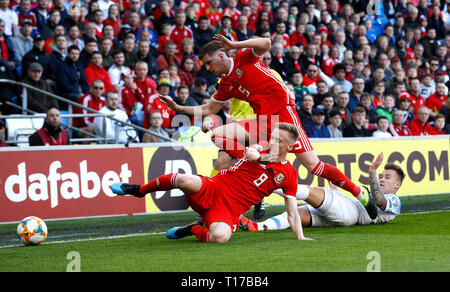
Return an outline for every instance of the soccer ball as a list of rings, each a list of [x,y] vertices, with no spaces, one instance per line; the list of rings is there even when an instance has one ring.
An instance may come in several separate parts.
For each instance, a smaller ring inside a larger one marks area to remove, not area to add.
[[[21,242],[26,246],[31,245],[38,245],[43,242],[46,238],[48,233],[47,230],[47,226],[45,222],[41,219],[34,216],[30,216],[25,218],[18,224],[17,229],[17,234]]]

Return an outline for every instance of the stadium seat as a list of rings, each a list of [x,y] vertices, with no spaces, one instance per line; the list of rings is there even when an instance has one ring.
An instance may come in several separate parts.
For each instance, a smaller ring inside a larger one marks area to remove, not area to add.
[[[34,114],[32,119],[33,127],[33,128],[38,129],[39,129],[43,126],[45,119],[46,115],[44,114]]]
[[[5,121],[7,132],[7,140],[12,141],[18,141],[18,146],[28,146],[28,136],[32,134],[43,126],[45,115],[41,114],[36,114],[32,116],[14,115],[10,115],[10,117],[16,117],[18,116],[22,118],[9,118]]]
[[[18,147],[28,147],[29,145],[28,137],[34,133],[35,133],[36,129],[28,128],[20,128],[22,129],[17,129],[16,132],[15,140],[17,144]]]

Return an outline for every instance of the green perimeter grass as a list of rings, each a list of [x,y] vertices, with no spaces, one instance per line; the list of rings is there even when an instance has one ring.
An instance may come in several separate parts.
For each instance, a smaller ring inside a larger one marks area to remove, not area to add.
[[[193,237],[177,240],[167,240],[164,235],[152,235],[139,237],[45,245],[34,247],[22,247],[8,248],[0,250],[0,271],[65,271],[71,259],[67,259],[67,254],[72,251],[79,252],[82,271],[193,271],[200,272],[223,271],[243,272],[312,271],[365,271],[370,262],[367,258],[369,251],[377,251],[380,255],[381,271],[450,271],[449,230],[449,211],[432,213],[398,216],[394,222],[384,225],[356,226],[345,228],[311,228],[305,230],[306,235],[315,239],[314,241],[297,241],[290,230],[254,233],[238,231],[227,244],[203,244]]]
[[[80,254],[81,271],[142,271],[213,272],[223,271],[232,272],[359,271],[366,271],[372,259],[367,259],[368,253],[373,250],[379,253],[381,271],[450,271],[449,227],[450,211],[441,211],[432,213],[399,215],[393,222],[383,225],[356,226],[341,228],[304,228],[305,235],[316,240],[312,241],[297,241],[291,230],[264,232],[245,232],[238,230],[227,244],[206,244],[199,242],[194,236],[178,240],[167,240],[163,234],[92,241],[71,242],[43,245],[35,247],[13,247],[0,249],[0,271],[65,271],[72,258],[67,259],[68,252],[75,251]],[[48,221],[50,235],[48,241],[83,238],[82,233],[86,233],[84,237],[112,234],[122,234],[138,232],[164,232],[168,227],[187,223],[197,216],[192,212],[186,213],[103,218],[63,221]],[[425,205],[444,200],[443,208],[448,208],[448,195],[439,198],[427,199],[428,203],[424,203],[423,198],[413,197],[402,199],[404,209],[413,211],[422,210]],[[8,241],[16,225],[0,225],[1,245],[17,243]],[[268,216],[279,213],[283,207],[267,207]],[[57,234],[54,238],[50,237],[52,233]],[[79,235],[70,236],[71,232]]]

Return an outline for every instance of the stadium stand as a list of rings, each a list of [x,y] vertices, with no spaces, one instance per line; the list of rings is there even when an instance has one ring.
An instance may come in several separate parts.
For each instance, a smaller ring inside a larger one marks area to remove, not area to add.
[[[413,131],[414,135],[450,134],[450,102],[448,98],[450,59],[450,4],[444,0],[391,0],[387,1],[349,0],[283,1],[275,0],[97,0],[66,1],[62,0],[2,0],[0,4],[0,119],[5,121],[6,133],[4,138],[9,146],[27,146],[26,138],[44,122],[28,115],[45,114],[50,106],[61,110],[62,127],[68,130],[70,144],[83,143],[117,143],[119,139],[108,140],[106,130],[99,134],[87,125],[80,126],[73,122],[76,118],[101,116],[120,124],[118,128],[131,127],[139,133],[134,142],[142,141],[143,134],[160,135],[150,130],[146,121],[153,110],[165,111],[164,106],[157,97],[156,85],[163,78],[171,84],[169,96],[180,101],[178,87],[187,86],[190,96],[200,103],[207,102],[211,95],[198,96],[195,84],[205,82],[210,93],[218,78],[202,67],[197,55],[200,48],[216,33],[221,33],[233,40],[244,40],[254,36],[271,38],[273,48],[262,59],[264,64],[278,73],[295,93],[297,111],[312,124],[302,126],[312,129],[311,133],[326,132],[330,123],[330,112],[335,118],[333,129],[344,132],[346,127],[355,127],[369,137],[377,131],[376,114],[386,116],[391,123],[394,112],[399,109],[403,112],[403,127],[408,128],[411,124],[420,129]],[[117,106],[95,100],[82,103],[80,98],[87,95],[100,96],[103,101],[108,91],[116,91],[119,98]],[[352,123],[352,111],[359,106],[365,109],[366,117],[363,122]],[[165,130],[170,136],[181,127],[192,126],[177,123],[180,119],[175,115]],[[37,112],[30,110],[30,103],[24,95],[25,87],[34,104],[42,105]],[[428,111],[428,120],[417,118],[420,106]],[[384,102],[387,95],[394,96],[395,106],[385,106]],[[303,97],[312,95],[314,105],[303,106]],[[218,113],[218,117],[230,117],[230,111],[228,107]],[[125,111],[128,119],[116,119],[118,111]],[[324,112],[325,118],[311,119],[313,113]],[[433,121],[438,114],[445,116],[445,123]],[[397,131],[395,135],[411,135],[411,131]],[[94,86],[96,73],[103,86]],[[188,67],[183,65],[187,60],[195,61]],[[147,75],[147,79],[137,78],[143,74]],[[79,113],[71,108],[85,109]],[[135,66],[143,61],[147,66]],[[29,67],[33,62],[42,65]],[[172,141],[162,136],[163,141]]]

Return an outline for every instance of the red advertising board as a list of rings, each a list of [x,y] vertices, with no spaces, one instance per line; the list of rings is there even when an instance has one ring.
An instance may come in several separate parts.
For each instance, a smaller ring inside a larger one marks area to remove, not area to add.
[[[37,216],[44,219],[57,218],[66,218],[107,215],[140,213],[145,211],[145,202],[137,198],[119,197],[113,194],[108,186],[115,182],[141,183],[144,181],[142,152],[141,148],[120,148],[104,149],[100,148],[78,149],[69,148],[65,150],[40,150],[0,152],[0,222],[18,221],[27,216]]]

